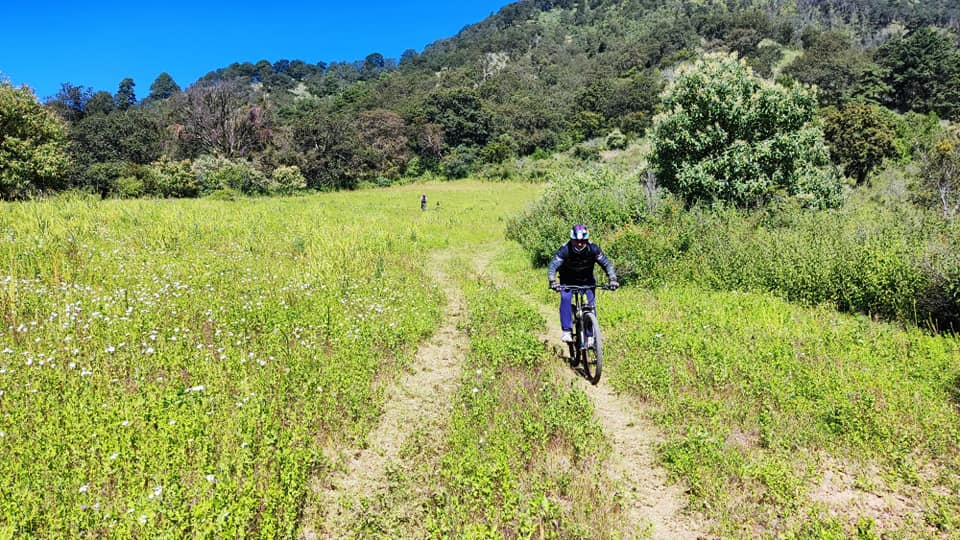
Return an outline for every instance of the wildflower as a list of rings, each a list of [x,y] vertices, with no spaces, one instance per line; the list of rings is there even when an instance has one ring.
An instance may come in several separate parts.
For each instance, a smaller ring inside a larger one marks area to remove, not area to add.
[[[79,493],[85,493],[87,492],[89,488],[89,484],[83,484],[79,489]]]
[[[141,525],[142,525],[146,524],[147,520],[147,516],[145,514],[141,514],[138,520]]]
[[[111,353],[115,352],[116,348],[111,345],[107,347],[106,350],[107,353]]]
[[[198,385],[187,389],[187,392],[201,392],[205,389],[205,385]]]
[[[207,474],[205,477],[208,482],[210,483],[214,483],[216,480],[214,475],[212,474]]]
[[[119,456],[119,454],[115,452],[109,456],[109,460],[116,460]]]

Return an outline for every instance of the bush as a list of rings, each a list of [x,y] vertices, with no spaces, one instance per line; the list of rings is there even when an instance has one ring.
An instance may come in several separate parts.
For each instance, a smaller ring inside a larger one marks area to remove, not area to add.
[[[477,157],[473,148],[465,146],[458,146],[443,158],[441,162],[443,173],[448,179],[458,179],[468,177],[473,170]]]
[[[674,280],[686,281],[721,290],[768,290],[788,300],[808,304],[830,303],[842,310],[866,313],[909,323],[930,324],[942,329],[957,328],[960,308],[960,244],[957,226],[935,221],[928,214],[869,207],[862,210],[811,211],[800,208],[782,208],[776,214],[728,209],[681,211],[662,204],[660,213],[635,226],[625,228],[612,237],[606,250],[624,276],[651,287]]]
[[[634,178],[617,174],[600,165],[562,174],[554,178],[547,187],[543,196],[530,208],[508,222],[507,237],[520,243],[530,254],[535,264],[546,264],[561,244],[566,241],[571,226],[577,223],[584,223],[591,229],[593,238],[598,239],[608,232],[636,220],[644,210],[642,186]]]
[[[199,193],[199,189],[190,165],[189,160],[173,161],[165,159],[150,164],[147,169],[144,183],[146,192],[163,197],[174,197],[178,198],[189,197],[196,197]]]
[[[271,183],[264,174],[252,164],[244,160],[232,160],[227,158],[211,156],[202,156],[194,161],[192,168],[200,193],[207,194],[220,189],[230,189],[248,195],[270,193]]]
[[[627,137],[619,129],[615,129],[606,136],[604,146],[610,150],[621,150],[627,148],[628,144]]]
[[[813,122],[817,109],[815,94],[796,86],[786,88],[755,77],[744,63],[729,55],[708,55],[705,59],[682,71],[664,96],[663,108],[666,112],[655,117],[653,131],[653,151],[650,162],[657,171],[659,183],[688,203],[726,201],[741,207],[758,207],[780,197],[796,198],[805,206],[820,208],[840,206],[841,186],[829,160],[829,155],[820,130]]]
[[[124,176],[116,179],[113,192],[119,197],[124,198],[136,198],[144,196],[146,193],[146,186],[145,182],[134,176]]]
[[[269,189],[270,193],[285,194],[289,194],[306,189],[307,185],[305,177],[297,166],[282,166],[275,169],[272,174]]]

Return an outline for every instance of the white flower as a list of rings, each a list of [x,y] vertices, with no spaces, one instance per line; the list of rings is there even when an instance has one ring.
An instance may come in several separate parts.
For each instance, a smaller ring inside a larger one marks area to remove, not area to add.
[[[141,525],[142,525],[146,524],[147,520],[147,516],[145,514],[141,514],[138,520]]]
[[[114,346],[111,345],[106,348],[106,352],[108,353],[112,353],[116,350]]]
[[[119,455],[118,453],[114,453],[109,456],[109,460],[111,460],[111,461],[116,459],[120,456]]]
[[[477,387],[473,387],[471,392],[475,394],[479,392],[479,389]]]
[[[121,422],[121,426],[125,427],[129,426],[130,422],[127,420],[125,420]]]
[[[89,488],[89,484],[83,484],[79,489],[79,493],[83,493],[87,492]]]
[[[208,482],[213,483],[217,480],[213,474],[207,474],[205,477]]]
[[[149,355],[154,353],[155,351],[153,347],[147,347],[145,351],[145,353]]]
[[[176,420],[171,420],[167,423],[172,426],[176,424]]]
[[[204,391],[205,387],[204,385],[198,385],[187,389],[187,392],[200,392]]]

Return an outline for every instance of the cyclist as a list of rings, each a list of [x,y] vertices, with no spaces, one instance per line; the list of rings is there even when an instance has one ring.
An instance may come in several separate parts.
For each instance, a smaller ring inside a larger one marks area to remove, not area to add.
[[[552,289],[561,291],[560,318],[563,342],[572,342],[573,315],[571,305],[572,291],[562,291],[561,285],[588,286],[595,287],[594,265],[599,264],[607,274],[610,286],[615,289],[619,286],[613,265],[598,245],[590,242],[588,228],[582,224],[572,226],[569,241],[559,248],[548,267],[548,276],[549,284]],[[586,291],[587,300],[590,306],[595,306],[595,292],[592,288]],[[559,270],[559,281],[556,274]]]

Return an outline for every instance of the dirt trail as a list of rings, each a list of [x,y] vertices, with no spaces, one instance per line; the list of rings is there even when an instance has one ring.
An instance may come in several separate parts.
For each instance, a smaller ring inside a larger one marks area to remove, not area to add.
[[[661,439],[661,435],[648,419],[643,404],[620,395],[602,378],[596,387],[590,384],[559,358],[561,351],[566,358],[566,348],[560,339],[557,307],[544,305],[528,299],[547,321],[548,333],[541,336],[541,340],[558,355],[556,370],[563,372],[559,375],[574,381],[590,398],[594,406],[597,418],[612,446],[611,456],[606,465],[608,477],[618,488],[624,507],[625,530],[636,532],[631,538],[675,539],[690,540],[709,538],[699,517],[684,513],[685,499],[683,488],[677,484],[667,485],[667,472],[658,465],[655,446]]]
[[[314,488],[320,503],[312,516],[307,512],[303,539],[350,538],[373,536],[407,537],[418,536],[417,524],[422,523],[424,504],[436,482],[429,477],[417,478],[436,471],[412,470],[410,463],[425,463],[441,454],[442,435],[449,417],[452,396],[460,380],[463,359],[469,343],[458,327],[465,317],[465,301],[460,290],[443,271],[451,252],[436,253],[428,267],[434,270],[436,283],[443,288],[447,303],[442,325],[428,343],[419,349],[409,371],[389,389],[380,423],[368,437],[366,449],[357,451],[338,467],[342,472],[335,473],[328,483]],[[417,453],[417,459],[404,459],[405,453]]]

